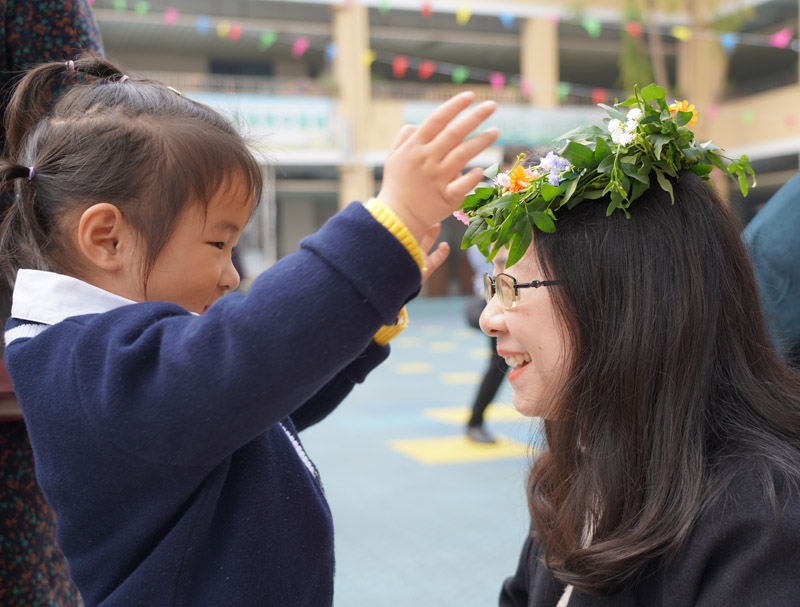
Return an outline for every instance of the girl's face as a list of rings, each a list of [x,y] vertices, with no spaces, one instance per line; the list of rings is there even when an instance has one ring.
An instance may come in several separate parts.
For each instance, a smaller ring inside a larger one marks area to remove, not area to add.
[[[559,286],[543,286],[536,288],[518,288],[519,300],[515,309],[505,310],[495,295],[485,308],[480,319],[481,328],[488,336],[497,338],[497,352],[509,365],[508,377],[513,389],[512,401],[516,409],[524,415],[553,419],[558,415],[554,408],[554,400],[565,379],[571,355],[566,329],[551,300],[551,291]],[[533,245],[508,273],[520,284],[546,279],[540,269]],[[495,275],[505,271],[506,250],[501,250],[494,260]]]
[[[174,232],[156,260],[147,282],[146,292],[142,294],[142,298],[150,301],[165,301],[177,304],[192,312],[200,314],[224,294],[235,289],[239,283],[239,276],[232,262],[231,253],[251,216],[252,204],[249,194],[240,180],[219,189],[209,202],[206,214],[199,205],[191,205],[183,213]]]

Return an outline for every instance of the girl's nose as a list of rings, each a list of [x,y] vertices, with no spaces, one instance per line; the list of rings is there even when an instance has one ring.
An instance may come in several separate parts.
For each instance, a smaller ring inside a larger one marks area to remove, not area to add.
[[[484,308],[481,314],[479,323],[482,331],[491,337],[496,337],[505,330],[504,315],[495,295]]]
[[[226,291],[232,291],[236,289],[240,282],[240,277],[235,267],[232,258],[228,260],[220,278],[220,287]]]

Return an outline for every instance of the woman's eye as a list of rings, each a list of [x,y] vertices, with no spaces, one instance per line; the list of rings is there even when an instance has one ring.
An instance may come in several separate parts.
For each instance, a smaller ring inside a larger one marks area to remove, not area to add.
[[[211,242],[212,246],[213,246],[221,250],[224,249],[225,245],[225,243],[223,242]]]

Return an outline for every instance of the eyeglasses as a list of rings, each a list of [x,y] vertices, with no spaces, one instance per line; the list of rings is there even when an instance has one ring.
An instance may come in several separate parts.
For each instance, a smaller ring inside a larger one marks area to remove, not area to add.
[[[536,280],[529,283],[518,284],[515,278],[505,273],[501,273],[494,277],[485,272],[483,276],[484,288],[484,292],[487,303],[489,303],[496,293],[500,304],[504,309],[509,310],[514,309],[517,305],[519,301],[519,294],[518,290],[522,288],[536,288],[557,285],[562,281],[551,280],[543,281]]]

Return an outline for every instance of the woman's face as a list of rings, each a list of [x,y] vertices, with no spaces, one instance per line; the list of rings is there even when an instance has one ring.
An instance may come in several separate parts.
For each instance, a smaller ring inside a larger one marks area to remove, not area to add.
[[[559,286],[542,286],[537,288],[518,288],[519,301],[514,309],[507,310],[503,308],[495,295],[484,309],[480,321],[481,328],[488,335],[497,339],[497,352],[509,365],[508,377],[513,389],[512,403],[522,415],[556,419],[555,399],[566,377],[571,356],[571,349],[565,327],[552,302],[551,293]],[[531,246],[521,260],[506,273],[507,250],[500,251],[494,260],[494,274],[504,273],[512,275],[519,285],[545,279],[536,257],[535,248]]]

